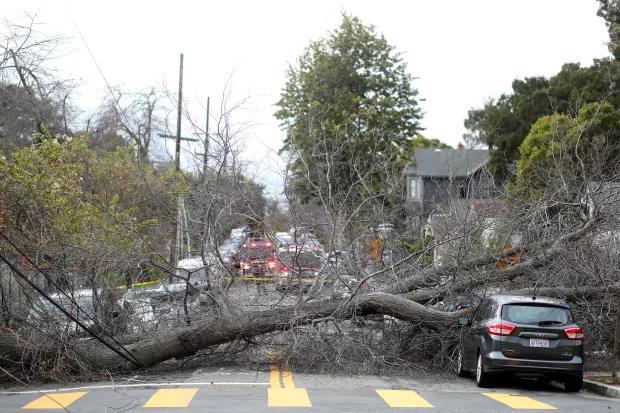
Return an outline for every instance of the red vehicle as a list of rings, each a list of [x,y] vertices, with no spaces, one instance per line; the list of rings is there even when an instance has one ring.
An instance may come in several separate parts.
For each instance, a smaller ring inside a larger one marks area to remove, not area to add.
[[[312,253],[306,252],[285,252],[280,254],[279,259],[279,274],[280,280],[279,284],[276,288],[279,290],[287,289],[289,285],[300,285],[294,283],[299,279],[302,283],[304,279],[311,278],[318,276],[322,263],[321,258]]]
[[[275,249],[271,240],[265,237],[260,238],[249,238],[244,241],[241,247],[239,254],[240,259],[239,266],[241,275],[270,276],[274,274],[277,270],[277,266],[275,256]]]

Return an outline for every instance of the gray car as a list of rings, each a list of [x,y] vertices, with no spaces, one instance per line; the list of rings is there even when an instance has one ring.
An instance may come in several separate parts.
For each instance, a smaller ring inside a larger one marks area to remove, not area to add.
[[[489,385],[494,374],[510,374],[563,382],[567,391],[577,392],[582,388],[584,353],[583,344],[583,331],[575,324],[568,304],[561,300],[545,297],[536,297],[496,295],[482,301],[471,318],[464,317],[459,319],[459,324],[463,326],[457,362],[457,374],[462,377],[474,372],[479,387],[485,387]]]

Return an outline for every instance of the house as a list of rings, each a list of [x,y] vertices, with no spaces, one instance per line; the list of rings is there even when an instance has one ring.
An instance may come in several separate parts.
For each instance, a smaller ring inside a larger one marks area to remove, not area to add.
[[[422,227],[432,213],[445,212],[445,206],[458,201],[461,205],[464,200],[468,200],[473,204],[483,204],[487,201],[497,197],[501,193],[505,180],[504,176],[489,172],[487,167],[490,160],[490,152],[485,149],[438,149],[418,148],[415,152],[411,165],[406,169],[407,189],[406,210],[408,215],[410,228],[419,233]]]

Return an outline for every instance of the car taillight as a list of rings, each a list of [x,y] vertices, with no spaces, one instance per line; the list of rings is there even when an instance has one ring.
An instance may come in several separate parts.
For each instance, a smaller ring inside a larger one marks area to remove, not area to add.
[[[267,242],[266,245],[266,247],[271,247],[272,245],[272,243],[271,242]]]
[[[242,264],[243,269],[247,269],[250,268],[250,262],[248,261],[244,261]]]
[[[584,334],[581,328],[575,327],[571,327],[573,328],[566,328],[564,331],[566,335],[569,340],[582,340],[584,336]]]
[[[281,268],[280,266],[280,272],[287,272],[289,271],[287,267],[286,266],[282,266]]]
[[[504,323],[494,323],[487,326],[487,332],[492,335],[505,336],[509,336],[516,327],[512,325]]]
[[[268,267],[270,268],[274,268],[276,263],[275,262],[273,259],[269,259],[267,263]]]
[[[242,248],[246,248],[247,246],[248,245],[244,243],[243,245],[242,243]]]
[[[254,244],[253,242],[251,245],[252,248],[255,248],[256,246],[255,242]]]

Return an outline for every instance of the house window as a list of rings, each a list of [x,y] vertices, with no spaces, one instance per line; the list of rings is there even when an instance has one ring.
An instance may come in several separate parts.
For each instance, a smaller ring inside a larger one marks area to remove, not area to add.
[[[462,183],[461,183],[458,188],[458,196],[463,199],[467,197],[467,191],[465,185]]]
[[[423,198],[422,197],[422,178],[418,177],[414,177],[409,179],[409,194],[410,198],[419,199]]]

